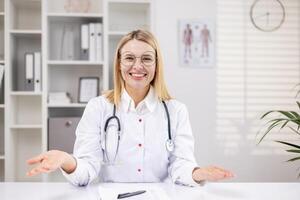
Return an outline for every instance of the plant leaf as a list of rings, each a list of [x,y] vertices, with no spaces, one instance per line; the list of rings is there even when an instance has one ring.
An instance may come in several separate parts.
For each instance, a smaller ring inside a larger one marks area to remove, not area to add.
[[[300,108],[300,104],[297,100],[296,102],[297,103],[299,110]],[[299,92],[300,92],[300,91],[299,90]]]
[[[294,115],[295,118],[299,119],[300,117],[300,116],[297,112],[293,111],[290,111],[291,114]]]
[[[286,161],[289,162],[295,161],[300,159],[300,157],[296,157],[288,160]]]
[[[278,111],[278,112],[291,119],[294,119],[294,116],[289,112],[291,111],[283,111],[282,110]]]
[[[263,114],[260,118],[261,119],[265,118],[265,117],[271,113],[276,112],[278,112],[276,110],[274,111],[269,111]],[[299,108],[300,110],[300,105]]]
[[[277,126],[280,122],[276,121],[270,125],[267,130],[260,139],[258,143],[258,144],[261,143],[261,142],[272,129]]]
[[[289,121],[290,120],[286,120],[285,124],[284,122],[280,129],[284,128],[287,124]]]
[[[300,146],[295,144],[290,143],[282,141],[276,141],[276,142],[290,146],[294,147],[298,149],[300,149]]]
[[[290,149],[285,151],[288,151],[286,152],[296,153],[300,153],[300,150],[294,149]]]
[[[292,131],[299,135],[300,135],[299,130],[299,126],[297,130],[289,126],[288,126]]]

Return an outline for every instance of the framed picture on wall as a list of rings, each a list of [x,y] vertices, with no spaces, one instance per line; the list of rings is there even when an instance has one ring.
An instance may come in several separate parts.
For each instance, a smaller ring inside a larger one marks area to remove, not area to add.
[[[215,24],[212,20],[206,19],[185,19],[183,20],[179,20],[179,58],[180,66],[186,67],[203,68],[209,68],[215,66]]]
[[[96,97],[99,95],[99,78],[97,77],[80,77],[79,82],[78,103],[87,103],[91,98]]]

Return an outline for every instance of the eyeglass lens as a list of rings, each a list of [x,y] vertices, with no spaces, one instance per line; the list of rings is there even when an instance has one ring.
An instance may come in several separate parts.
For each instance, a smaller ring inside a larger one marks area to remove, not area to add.
[[[145,66],[150,67],[154,65],[156,61],[155,54],[154,52],[149,51],[144,53],[140,56],[139,57],[130,52],[125,52],[122,54],[121,55],[121,60],[120,58],[121,64],[122,64],[127,67],[129,67],[133,66],[136,62],[137,58],[140,58],[140,62]]]

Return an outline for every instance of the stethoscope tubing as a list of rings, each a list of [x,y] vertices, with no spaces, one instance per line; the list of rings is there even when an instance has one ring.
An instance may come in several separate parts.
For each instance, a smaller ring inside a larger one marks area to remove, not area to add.
[[[168,138],[171,142],[172,141],[171,130],[170,115],[167,107],[165,101],[162,101],[163,105],[164,106],[167,117],[168,125]]]
[[[109,164],[111,161],[109,158],[107,151],[107,129],[111,120],[115,119],[117,121],[118,129],[118,139],[116,152],[114,157],[113,162],[115,162],[117,154],[118,154],[120,140],[120,136],[121,128],[120,120],[116,115],[116,105],[114,105],[113,108],[113,115],[108,118],[105,123],[104,128],[104,138],[105,148],[104,153]],[[171,129],[170,115],[166,104],[165,101],[162,101],[167,117],[168,129],[168,139],[166,142],[166,146],[168,151],[172,152],[174,148],[174,144],[172,140]]]

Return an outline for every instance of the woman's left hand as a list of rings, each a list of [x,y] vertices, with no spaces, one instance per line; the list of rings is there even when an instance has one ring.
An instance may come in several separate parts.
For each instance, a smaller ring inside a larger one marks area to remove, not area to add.
[[[206,181],[217,181],[234,177],[233,173],[228,170],[226,170],[222,168],[214,166],[208,166],[210,167],[199,168],[195,168],[192,174],[193,179],[197,182]]]

